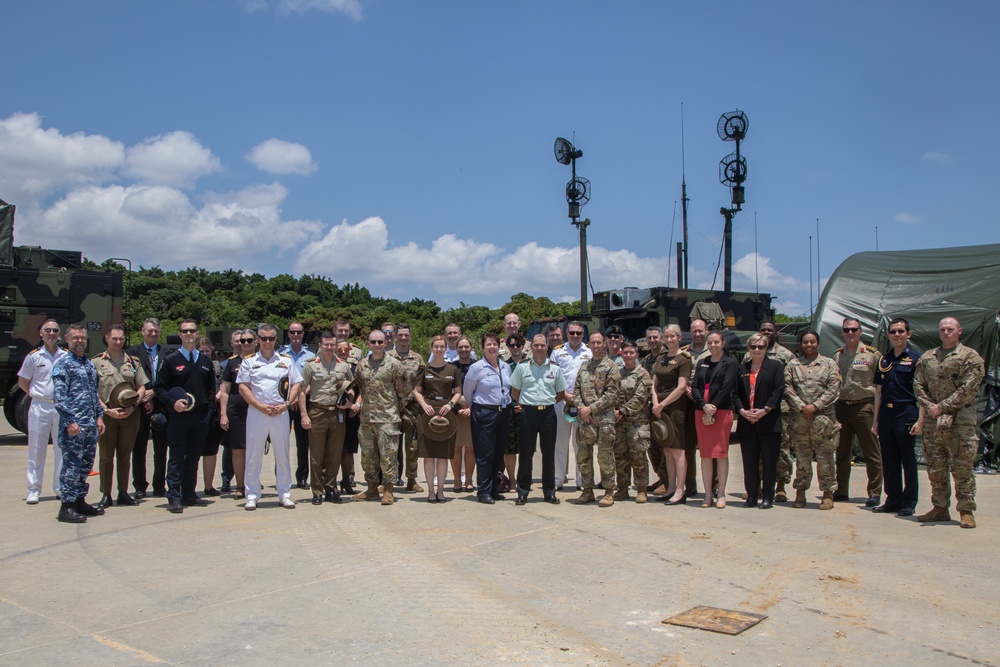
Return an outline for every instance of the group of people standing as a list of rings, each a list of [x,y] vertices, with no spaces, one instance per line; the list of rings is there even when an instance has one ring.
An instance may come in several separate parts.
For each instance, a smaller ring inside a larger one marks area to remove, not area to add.
[[[766,321],[750,339],[742,362],[729,355],[724,334],[694,319],[686,347],[678,325],[646,330],[647,355],[616,326],[588,335],[581,321],[555,326],[526,342],[516,313],[504,317],[504,337],[488,331],[480,339],[481,360],[456,323],[431,340],[428,359],[410,348],[410,327],[387,322],[367,335],[368,353],[350,343],[350,323],[344,320],[319,335],[318,355],[304,345],[305,327],[296,321],[288,327],[289,345],[277,349],[277,328],[269,324],[232,333],[233,357],[213,364],[211,343],[190,319],[180,323],[181,348],[168,354],[159,344],[159,322],[152,317],[143,324],[143,343],[125,350],[123,328],[112,325],[106,334],[107,352],[86,357],[86,330],[73,324],[66,329],[67,351],[57,346],[61,327],[51,319],[40,326],[42,345],[26,357],[18,382],[33,400],[29,416],[28,504],[38,503],[48,439],[56,445],[53,489],[62,500],[58,520],[79,523],[115,504],[133,506],[147,493],[146,446],[153,440],[153,495],[166,497],[171,513],[208,503],[195,492],[201,459],[206,496],[231,492],[253,511],[262,497],[260,474],[268,442],[274,453],[278,506],[293,508],[292,483],[312,491],[312,504],[341,501],[341,491],[359,500],[394,504],[394,487],[405,475],[407,491],[420,492],[417,459],[423,458],[428,503],[444,503],[449,461],[456,492],[474,492],[480,503],[493,504],[514,490],[516,506],[526,505],[534,482],[533,457],[540,445],[542,501],[554,504],[569,477],[569,450],[576,451],[578,504],[612,505],[636,489],[635,501],[681,505],[697,494],[697,457],[701,460],[703,507],[726,508],[730,438],[734,422],[742,453],[745,507],[769,508],[788,500],[786,485],[795,488],[794,507],[806,507],[815,461],[823,510],[847,498],[854,440],[860,443],[868,475],[865,504],[875,512],[912,516],[917,503],[915,436],[922,435],[934,506],[919,521],[948,521],[953,476],[961,527],[975,528],[975,483],[971,466],[976,449],[974,399],[983,375],[983,359],[958,341],[962,331],[955,318],[943,318],[938,329],[942,345],[922,355],[909,347],[910,324],[898,317],[888,325],[892,349],[885,354],[860,342],[861,324],[850,316],[843,321],[844,344],[831,359],[819,354],[819,334],[803,331],[796,355],[778,343],[775,324]],[[98,447],[102,498],[96,506],[87,505],[88,478]],[[353,460],[360,449],[366,490],[355,492]],[[224,446],[221,488],[213,487],[219,443]],[[290,434],[296,437],[297,467],[292,471]],[[128,494],[130,462],[134,494]],[[649,484],[650,467],[659,479]]]

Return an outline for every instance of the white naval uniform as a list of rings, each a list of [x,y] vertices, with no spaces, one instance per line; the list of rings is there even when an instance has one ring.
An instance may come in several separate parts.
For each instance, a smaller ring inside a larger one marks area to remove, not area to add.
[[[557,420],[557,433],[555,447],[555,484],[557,488],[564,485],[568,477],[568,468],[569,452],[571,447],[575,457],[578,451],[577,434],[579,424],[568,422],[563,416],[565,402],[561,401],[555,405]],[[584,343],[574,352],[566,342],[553,351],[550,356],[550,361],[562,370],[569,392],[575,385],[576,377],[581,367],[592,359],[592,354],[588,346]],[[577,466],[575,480],[579,483],[581,476]]]
[[[62,455],[58,442],[59,415],[54,407],[53,396],[52,369],[55,361],[67,352],[57,346],[55,354],[51,354],[42,346],[26,355],[18,376],[29,381],[29,393],[31,401],[28,417],[28,435],[27,490],[29,494],[41,492],[42,483],[49,440],[51,436],[54,455],[52,489],[58,496],[59,490],[59,476],[61,471]]]
[[[269,416],[250,406],[248,410],[246,425],[246,461],[244,482],[246,499],[256,501],[261,497],[260,474],[266,441],[269,437],[276,463],[276,488],[280,499],[289,498],[292,479],[290,464],[290,420],[287,410],[279,415]],[[303,380],[290,356],[275,352],[269,360],[265,360],[259,351],[242,361],[236,380],[237,384],[247,384],[255,398],[264,405],[276,405],[286,403],[286,399],[282,398],[278,389],[280,381],[287,376],[289,381],[289,388]]]

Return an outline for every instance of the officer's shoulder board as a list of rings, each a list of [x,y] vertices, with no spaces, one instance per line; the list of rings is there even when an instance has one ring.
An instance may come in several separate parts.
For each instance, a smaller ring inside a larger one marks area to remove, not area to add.
[[[291,357],[289,354],[283,353],[279,353],[279,356],[291,359]]]
[[[236,354],[232,354],[227,360],[227,361],[234,360],[241,358],[240,355]]]
[[[40,350],[44,349],[44,346],[38,346],[30,351],[28,354],[33,354],[40,351]]]
[[[254,351],[243,356],[243,359],[249,359],[255,356],[256,353]]]
[[[693,358],[693,356],[689,349],[683,349],[683,347],[680,351],[680,355],[688,357],[689,359]]]
[[[131,360],[137,364],[141,364],[141,360],[138,356],[134,355],[128,355]]]
[[[562,349],[565,345],[565,343],[561,343],[555,346],[554,345],[553,351],[556,351]]]

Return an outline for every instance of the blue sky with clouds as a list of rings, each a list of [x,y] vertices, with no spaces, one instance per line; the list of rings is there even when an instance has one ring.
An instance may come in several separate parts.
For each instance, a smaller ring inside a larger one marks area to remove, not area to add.
[[[80,3],[37,0],[4,6],[5,46],[0,65],[0,197],[18,206],[15,243],[79,249],[94,260],[127,255],[136,266],[235,268],[266,273],[318,273],[339,283],[360,282],[380,295],[499,306],[518,291],[564,299],[579,297],[577,233],[566,216],[564,188],[571,171],[552,157],[553,140],[564,135],[585,152],[577,171],[592,183],[588,236],[594,289],[676,283],[672,251],[680,235],[681,109],[683,105],[692,287],[712,284],[729,192],[718,180],[718,162],[734,148],[715,134],[719,116],[738,107],[748,114],[746,206],[736,218],[734,287],[771,291],[784,313],[809,311],[809,238],[820,221],[820,272],[823,280],[854,251],[882,250],[997,242],[995,162],[1000,153],[997,24],[1000,2],[665,2],[405,0],[245,0]]]

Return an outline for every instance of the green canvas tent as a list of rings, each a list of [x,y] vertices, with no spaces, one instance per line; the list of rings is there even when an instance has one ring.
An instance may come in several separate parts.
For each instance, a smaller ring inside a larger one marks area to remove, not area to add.
[[[821,353],[830,356],[843,344],[842,321],[846,315],[859,319],[863,330],[862,340],[884,351],[888,348],[887,325],[893,317],[905,317],[909,322],[913,334],[911,345],[922,352],[939,345],[938,326],[941,319],[949,316],[957,318],[963,328],[962,343],[976,349],[986,362],[986,375],[978,404],[980,410],[982,435],[994,443],[998,442],[1000,418],[1000,330],[1000,244],[906,251],[864,252],[850,256],[834,271],[823,290],[813,324],[821,339]]]

